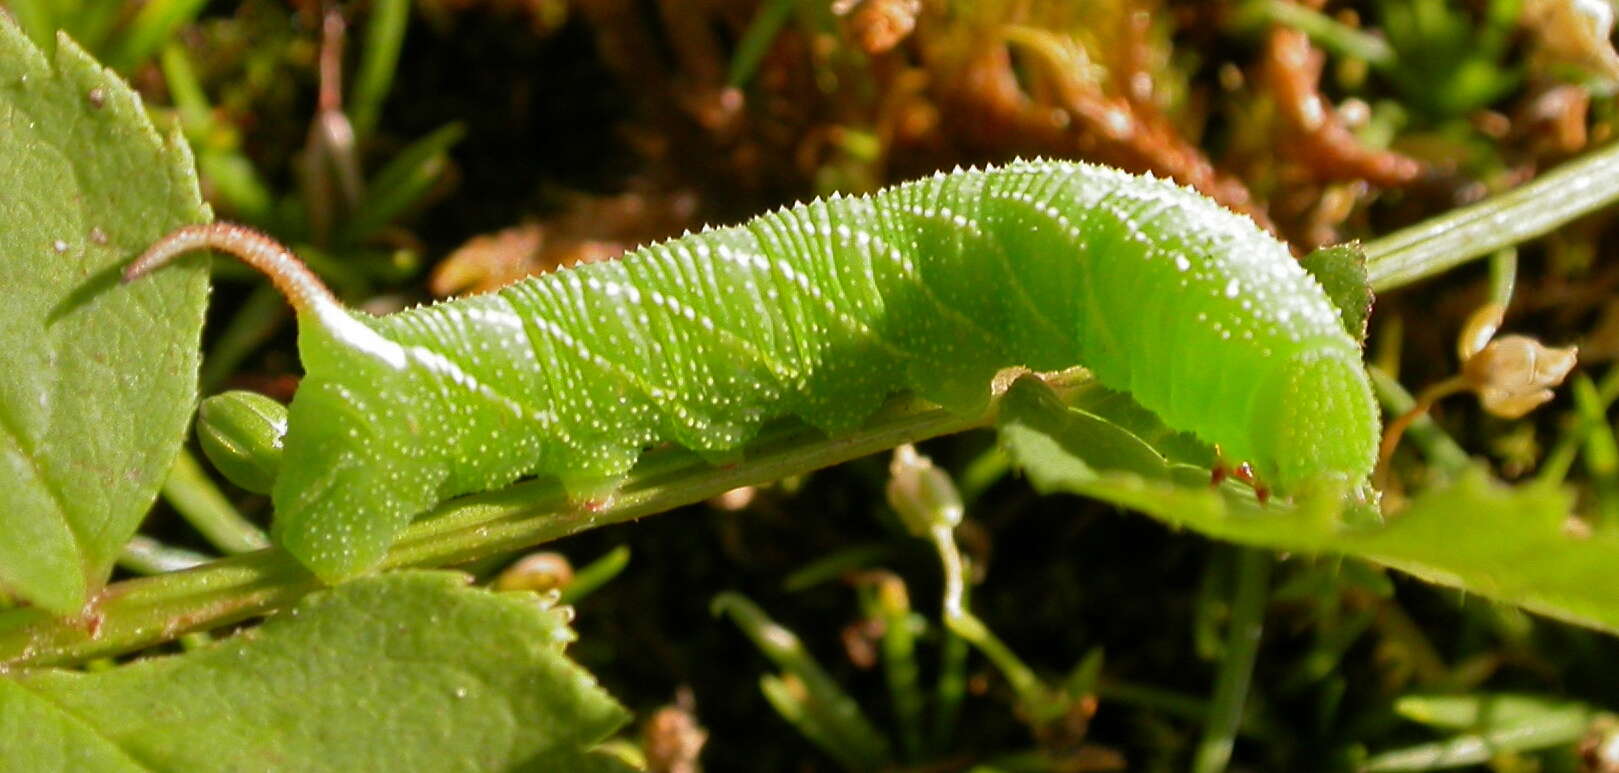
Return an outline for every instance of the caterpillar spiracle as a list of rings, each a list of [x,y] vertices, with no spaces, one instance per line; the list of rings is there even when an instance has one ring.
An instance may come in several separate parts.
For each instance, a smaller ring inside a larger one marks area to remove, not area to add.
[[[1326,295],[1283,246],[1248,220],[1170,182],[1083,163],[1034,161],[933,176],[865,196],[831,197],[638,249],[623,258],[528,279],[495,292],[377,317],[346,308],[284,247],[238,226],[215,224],[183,228],[154,245],[125,270],[130,280],[193,248],[222,248],[267,273],[296,308],[305,377],[291,404],[282,467],[272,487],[276,539],[325,581],[339,580],[371,568],[412,518],[447,497],[503,486],[523,476],[554,474],[575,494],[608,491],[648,446],[669,441],[708,455],[736,450],[768,420],[792,416],[833,434],[853,430],[886,398],[905,389],[964,414],[985,409],[995,372],[1012,365],[1046,372],[1083,364],[1105,386],[1127,392],[1169,426],[1216,445],[1284,494],[1323,477],[1364,482],[1377,451],[1379,417],[1359,351]]]

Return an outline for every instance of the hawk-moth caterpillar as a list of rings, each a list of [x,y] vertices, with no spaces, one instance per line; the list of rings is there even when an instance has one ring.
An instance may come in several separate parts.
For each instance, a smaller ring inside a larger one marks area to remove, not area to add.
[[[1363,482],[1374,463],[1380,421],[1358,348],[1323,291],[1279,242],[1246,219],[1168,181],[1082,163],[1034,161],[933,176],[866,196],[832,197],[637,249],[626,257],[525,280],[496,292],[377,317],[346,309],[288,250],[249,230],[221,223],[180,229],[151,248],[125,271],[132,279],[189,250],[214,246],[268,273],[297,309],[305,377],[290,407],[283,463],[272,489],[277,540],[323,579],[339,580],[374,566],[410,519],[447,497],[503,486],[524,475],[555,474],[576,495],[608,492],[648,445],[669,441],[718,458],[741,447],[767,420],[795,416],[832,434],[851,430],[893,393],[909,390],[960,413],[983,410],[995,372],[1010,365],[1050,371],[1083,364],[1106,386],[1126,392],[1169,425],[1216,445],[1284,494],[1325,476]]]

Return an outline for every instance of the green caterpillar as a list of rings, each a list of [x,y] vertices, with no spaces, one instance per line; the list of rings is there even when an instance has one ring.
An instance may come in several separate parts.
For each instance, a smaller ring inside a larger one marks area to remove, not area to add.
[[[221,224],[181,229],[152,247],[125,271],[132,279],[191,249],[228,250],[269,274],[298,310],[301,356],[307,373],[290,408],[284,458],[273,488],[276,539],[324,580],[338,580],[373,567],[410,519],[447,497],[499,487],[526,475],[556,474],[575,495],[609,492],[649,445],[670,441],[719,459],[741,447],[766,420],[795,416],[833,435],[853,429],[895,392],[908,390],[964,414],[984,409],[994,373],[1010,365],[1050,371],[1083,364],[1106,386],[1127,392],[1170,426],[1195,433],[1284,494],[1326,476],[1360,483],[1372,470],[1380,421],[1358,350],[1322,289],[1279,243],[1244,218],[1169,182],[1076,162],[1019,162],[1004,167],[942,174],[861,197],[833,197],[642,248],[623,258],[526,280],[497,292],[376,318],[344,307],[286,249],[247,229]]]

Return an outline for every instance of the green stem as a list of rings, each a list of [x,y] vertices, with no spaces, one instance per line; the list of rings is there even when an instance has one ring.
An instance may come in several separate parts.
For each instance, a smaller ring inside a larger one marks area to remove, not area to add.
[[[445,503],[402,535],[384,563],[387,568],[448,566],[538,545],[590,529],[637,519],[707,499],[741,485],[757,485],[921,440],[993,424],[995,404],[981,416],[963,417],[908,397],[893,400],[863,430],[831,440],[810,429],[793,429],[759,439],[742,463],[716,469],[679,448],[651,453],[612,500],[597,506],[570,505],[554,482],[534,481]],[[192,570],[114,583],[98,595],[86,617],[55,619],[33,608],[0,611],[0,668],[68,664],[140,650],[194,630],[205,630],[262,615],[289,604],[321,585],[288,555],[276,548],[225,558]],[[1077,394],[1087,381],[1064,376],[1052,385],[1062,393]]]
[[[137,534],[129,540],[119,554],[117,564],[124,569],[143,575],[154,575],[185,570],[208,563],[215,557],[194,551],[169,546],[149,537]]]
[[[1514,294],[1518,269],[1518,253],[1516,249],[1508,247],[1497,251],[1490,256],[1490,301],[1498,304],[1504,309],[1510,305]]]
[[[194,630],[205,630],[262,615],[290,604],[321,585],[284,551],[266,550],[218,560],[196,569],[118,582],[103,590],[86,614],[76,618],[55,618],[34,608],[0,611],[0,671],[20,666],[69,665],[100,657],[110,657],[174,639]]]
[[[1438,426],[1430,416],[1425,415],[1413,420],[1405,435],[1421,449],[1423,454],[1434,468],[1449,474],[1457,474],[1471,464],[1466,451]],[[1380,368],[1373,366],[1368,369],[1376,395],[1391,416],[1399,416],[1410,410],[1415,404],[1415,398],[1397,381]]]
[[[631,556],[630,548],[625,545],[620,545],[576,572],[573,580],[560,592],[559,603],[572,604],[587,596],[610,581],[626,568]]]
[[[727,592],[717,595],[711,606],[715,614],[726,614],[783,674],[776,682],[778,689],[773,701],[786,717],[851,770],[877,770],[886,768],[892,757],[886,739],[863,713],[859,704],[824,669],[795,633],[772,620],[755,604],[739,594]],[[785,679],[796,679],[802,690],[789,689]],[[766,687],[767,697],[772,688]]]
[[[877,564],[889,558],[894,551],[888,544],[877,542],[868,542],[851,545],[823,555],[789,574],[782,582],[782,590],[795,593],[839,579],[849,572]]]
[[[1097,694],[1105,705],[1110,704],[1140,708],[1150,712],[1157,712],[1198,722],[1206,723],[1209,715],[1209,703],[1206,699],[1154,686],[1122,681],[1104,679],[1098,683]],[[1237,731],[1238,736],[1261,740],[1280,738],[1284,732],[1260,718],[1245,712]]]
[[[209,135],[216,129],[211,105],[183,46],[172,42],[162,48],[159,59],[165,82],[188,139],[192,140],[194,145],[205,144],[210,139]]]
[[[219,490],[188,449],[182,448],[162,488],[163,497],[172,506],[215,547],[228,554],[237,554],[269,548],[270,543],[264,532],[241,516]]]
[[[1141,708],[1149,711],[1206,723],[1209,709],[1207,699],[1154,686],[1108,679],[1104,679],[1098,686],[1097,694],[1105,702]]]
[[[225,381],[250,354],[273,336],[277,329],[293,316],[283,297],[267,282],[254,288],[218,336],[204,358],[200,378],[200,391],[205,395],[218,391]]]
[[[1009,473],[1013,467],[1011,456],[1001,446],[997,445],[987,449],[974,459],[958,477],[958,485],[963,502],[971,504]]]
[[[1237,578],[1228,633],[1203,736],[1195,753],[1193,769],[1196,773],[1217,773],[1226,769],[1243,716],[1249,686],[1263,629],[1263,617],[1268,598],[1271,557],[1267,551],[1240,547],[1238,557]]]
[[[1588,434],[1608,426],[1605,417],[1608,409],[1619,396],[1619,365],[1608,369],[1596,387],[1597,406],[1601,415],[1595,418],[1582,413],[1580,420],[1563,432],[1557,443],[1541,464],[1536,478],[1539,483],[1554,483],[1563,481],[1578,451]]]
[[[1619,177],[1619,142],[1611,144],[1519,187],[1367,243],[1365,249],[1369,281],[1376,292],[1407,285],[1460,264],[1544,234],[1572,220],[1619,200],[1619,186],[1612,182]]]
[[[738,44],[737,49],[730,64],[726,85],[733,87],[741,87],[746,85],[792,13],[793,0],[769,0],[759,10]]]
[[[941,757],[956,746],[955,736],[961,705],[965,698],[967,689],[967,664],[970,650],[967,641],[946,627],[940,647],[940,662],[938,678],[934,689],[935,705],[930,743],[933,755]]]
[[[127,28],[118,46],[106,56],[105,61],[115,69],[128,73],[167,41],[176,29],[193,21],[206,3],[206,0],[153,0],[144,5]]]
[[[275,196],[260,175],[252,162],[237,148],[200,146],[196,149],[198,170],[209,183],[214,195],[215,205],[232,219],[262,226],[273,224],[275,216]]]
[[[391,87],[409,20],[410,0],[380,0],[372,4],[371,17],[367,25],[365,43],[350,100],[349,111],[355,136],[361,142],[371,134],[381,113],[382,104]]]
[[[1392,47],[1382,38],[1344,24],[1325,14],[1289,0],[1267,0],[1259,7],[1262,16],[1273,22],[1294,28],[1305,33],[1315,43],[1335,54],[1361,59],[1375,67],[1388,68],[1394,66],[1398,57]]]
[[[943,565],[945,580],[943,619],[948,628],[984,653],[1008,681],[1025,713],[1039,723],[1061,715],[1063,701],[1039,679],[1037,675],[975,615],[965,605],[966,568],[954,539],[952,527],[937,523],[930,531],[930,536]]]
[[[869,611],[884,622],[884,631],[881,643],[884,673],[903,757],[907,761],[916,762],[922,759],[922,716],[925,700],[919,687],[920,671],[915,655],[914,615],[910,606],[906,585],[897,576],[889,575],[879,581],[871,594],[873,602]]]
[[[417,205],[438,181],[448,163],[448,152],[465,134],[465,127],[459,123],[450,123],[417,140],[393,156],[391,160],[369,180],[365,187],[366,197],[363,205],[343,227],[340,242],[355,244],[364,242],[404,212]]]
[[[1616,439],[1613,428],[1606,420],[1607,405],[1602,399],[1595,384],[1585,374],[1578,374],[1573,382],[1573,393],[1580,422],[1586,428],[1583,455],[1595,498],[1594,521],[1598,529],[1611,532],[1619,523],[1619,443]]]

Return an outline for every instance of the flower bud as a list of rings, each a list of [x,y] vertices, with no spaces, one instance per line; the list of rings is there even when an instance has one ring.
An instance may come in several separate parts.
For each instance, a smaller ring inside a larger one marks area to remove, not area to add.
[[[1490,341],[1483,349],[1463,363],[1462,375],[1487,412],[1511,420],[1520,417],[1553,397],[1552,387],[1560,385],[1577,362],[1577,347],[1558,348],[1547,347],[1536,339],[1519,335],[1508,335]]]
[[[494,584],[495,589],[501,591],[526,590],[542,592],[565,588],[573,582],[574,572],[572,565],[564,555],[554,552],[538,552],[527,555],[500,573]]]
[[[908,444],[897,447],[891,465],[891,479],[887,488],[887,499],[909,531],[915,536],[926,538],[937,525],[953,529],[962,520],[964,508],[959,494],[948,474],[934,466],[930,459],[918,454],[913,446]]]
[[[246,490],[263,494],[269,494],[281,462],[283,439],[287,429],[287,410],[285,406],[260,394],[244,391],[230,391],[204,399],[198,409],[197,434],[202,451],[226,479]]]

